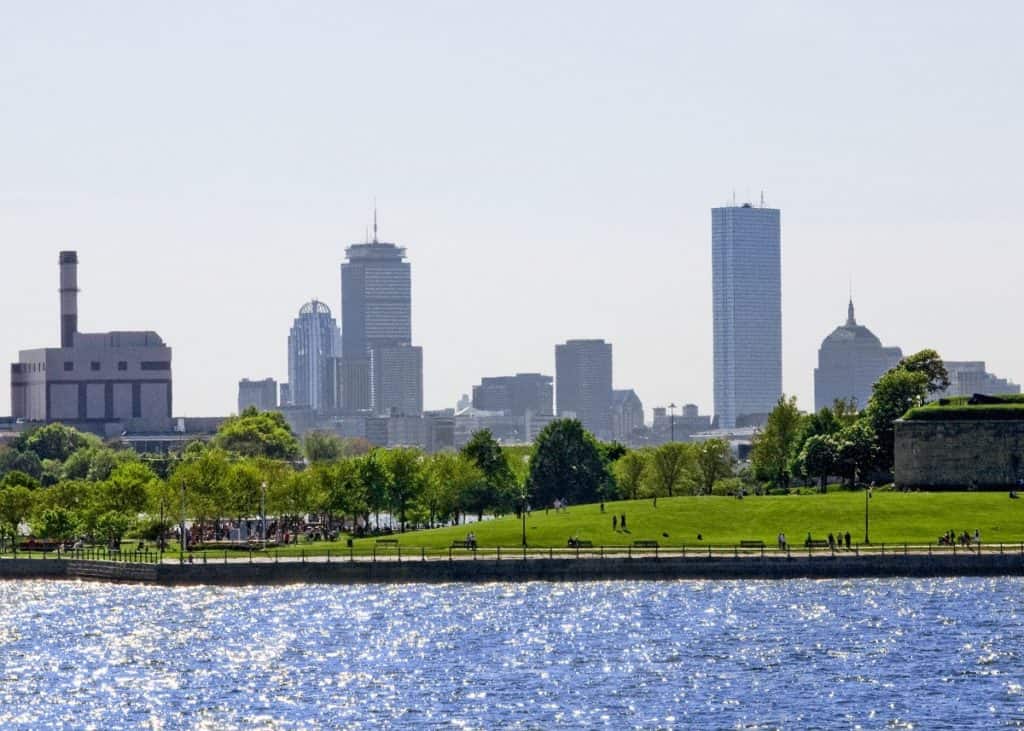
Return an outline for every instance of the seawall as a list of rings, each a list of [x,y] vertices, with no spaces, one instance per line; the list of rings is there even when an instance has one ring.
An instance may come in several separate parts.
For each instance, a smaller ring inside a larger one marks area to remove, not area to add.
[[[751,579],[774,580],[803,578],[824,579],[902,577],[1024,576],[1024,554],[972,554],[962,553],[956,556],[927,554],[852,556],[705,558],[597,558],[474,560],[312,562],[144,565],[93,561],[13,559],[0,560],[0,579],[72,579],[171,586],[192,585],[273,585],[299,583],[345,584],[374,583],[409,583],[643,580],[708,579]]]

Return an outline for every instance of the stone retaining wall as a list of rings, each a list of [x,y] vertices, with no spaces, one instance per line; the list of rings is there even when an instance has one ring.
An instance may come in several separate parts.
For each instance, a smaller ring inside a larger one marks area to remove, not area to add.
[[[151,565],[30,559],[0,560],[0,579],[57,578],[115,582],[149,583],[167,586],[186,585],[259,585],[305,583],[331,583],[336,584],[421,582],[425,583],[480,582],[717,579],[756,579],[975,576],[1024,576],[1024,554],[973,554],[952,555],[898,555],[743,558],[685,558],[481,560],[381,562],[188,564]]]
[[[1024,474],[1024,420],[960,421],[900,420],[895,423],[895,481],[901,487],[927,489],[967,489],[973,486],[982,489],[1011,489]]]

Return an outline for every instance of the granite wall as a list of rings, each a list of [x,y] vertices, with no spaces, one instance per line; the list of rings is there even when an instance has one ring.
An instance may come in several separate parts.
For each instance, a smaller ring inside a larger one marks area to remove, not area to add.
[[[895,480],[899,487],[929,489],[1008,489],[1017,484],[1017,480],[1024,477],[1024,421],[900,421],[895,422]]]

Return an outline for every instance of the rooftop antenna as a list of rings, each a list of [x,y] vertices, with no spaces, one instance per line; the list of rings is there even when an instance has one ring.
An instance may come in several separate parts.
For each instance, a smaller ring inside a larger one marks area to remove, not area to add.
[[[376,197],[374,200],[374,213],[373,232],[374,230],[373,242],[374,244],[378,243],[378,235],[377,212],[377,208]]]
[[[761,208],[765,208],[765,201],[764,190],[762,189],[760,193],[760,206]]]
[[[735,189],[733,189],[732,194],[732,206],[735,207],[736,205],[736,193]]]

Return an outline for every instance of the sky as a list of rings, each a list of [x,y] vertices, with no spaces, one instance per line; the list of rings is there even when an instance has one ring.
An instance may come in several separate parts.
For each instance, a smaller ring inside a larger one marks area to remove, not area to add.
[[[951,360],[985,360],[997,375],[1024,381],[1024,351],[1019,344],[1022,140],[1022,3],[576,2],[42,2],[0,2],[0,360],[16,362],[19,349],[59,344],[57,253],[79,251],[80,330],[155,329],[173,348],[175,416],[215,416],[235,411],[239,378],[287,377],[286,335],[302,303],[317,297],[340,315],[340,266],[346,245],[363,241],[377,200],[381,239],[407,246],[413,280],[413,341],[424,348],[425,407],[450,407],[483,376],[554,370],[554,344],[570,338],[604,338],[613,344],[615,388],[634,388],[648,409],[674,401],[713,411],[710,209],[731,200],[764,200],[782,211],[784,390],[813,407],[813,370],[820,341],[844,320],[851,279],[858,320],[905,353],[931,346]],[[0,388],[0,415],[9,413],[9,387]]]

